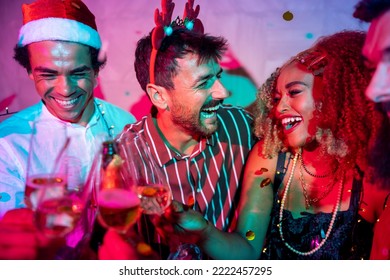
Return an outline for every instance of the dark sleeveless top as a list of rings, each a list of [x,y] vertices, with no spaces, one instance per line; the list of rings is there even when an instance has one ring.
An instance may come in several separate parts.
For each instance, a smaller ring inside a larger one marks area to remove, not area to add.
[[[350,259],[369,259],[373,235],[373,224],[366,221],[358,214],[359,206],[362,193],[362,180],[354,180],[353,183],[350,205],[348,210],[338,212],[336,218],[333,228],[325,244],[316,252],[308,256],[302,256],[291,251],[284,243],[281,239],[278,226],[279,220],[280,203],[278,203],[277,191],[284,175],[285,169],[281,168],[280,162],[282,161],[284,166],[284,160],[279,159],[278,162],[277,174],[275,180],[273,209],[271,213],[271,218],[264,250],[261,259],[321,259],[325,260]],[[294,219],[290,211],[284,209],[283,216],[283,235],[285,240],[295,249],[301,252],[307,252],[314,248],[312,244],[319,244],[324,237],[328,229],[332,215],[332,213],[314,213],[303,212],[301,217]]]

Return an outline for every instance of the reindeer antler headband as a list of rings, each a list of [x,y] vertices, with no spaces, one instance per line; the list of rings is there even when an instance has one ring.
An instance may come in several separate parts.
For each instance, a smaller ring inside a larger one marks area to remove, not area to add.
[[[200,10],[200,6],[198,4],[193,10],[194,0],[188,0],[185,6],[183,17],[183,20],[177,17],[175,21],[171,21],[172,15],[174,8],[175,4],[170,0],[162,0],[161,3],[162,10],[160,13],[158,7],[155,11],[154,15],[154,19],[156,26],[153,30],[151,36],[152,46],[152,50],[151,54],[149,71],[150,79],[150,83],[155,83],[155,66],[157,54],[161,46],[162,42],[166,36],[170,36],[174,30],[183,28],[194,31],[194,32],[203,34],[204,30],[202,22],[197,18]]]

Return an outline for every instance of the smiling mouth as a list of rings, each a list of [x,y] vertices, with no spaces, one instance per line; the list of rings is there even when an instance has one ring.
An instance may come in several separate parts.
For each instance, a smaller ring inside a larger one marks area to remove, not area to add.
[[[69,108],[75,105],[78,100],[79,100],[80,96],[79,97],[69,100],[63,100],[55,98],[53,98],[59,105],[66,108]]]
[[[201,110],[201,113],[202,117],[206,118],[210,118],[216,115],[217,110],[220,108],[221,104],[220,103],[218,104],[217,105],[213,107],[209,107]]]
[[[282,126],[283,126],[285,130],[289,130],[296,126],[302,121],[302,117],[286,117],[288,118],[284,118],[281,120]]]

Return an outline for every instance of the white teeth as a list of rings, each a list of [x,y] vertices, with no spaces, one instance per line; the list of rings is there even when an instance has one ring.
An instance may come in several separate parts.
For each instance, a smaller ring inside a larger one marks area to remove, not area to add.
[[[281,122],[283,125],[287,125],[293,123],[293,122],[297,122],[302,121],[302,118],[300,117],[288,117],[290,118],[285,118],[281,120]]]
[[[67,101],[58,99],[55,98],[55,101],[59,103],[60,105],[65,106],[70,106],[76,103],[78,99],[79,98],[77,98],[70,100],[65,100]]]
[[[218,105],[214,107],[208,108],[201,110],[204,111],[211,112],[216,111],[220,108],[220,104],[218,104]]]
[[[210,118],[214,116],[215,115],[217,114],[214,112],[209,113],[205,112],[201,112],[202,117],[206,118]]]

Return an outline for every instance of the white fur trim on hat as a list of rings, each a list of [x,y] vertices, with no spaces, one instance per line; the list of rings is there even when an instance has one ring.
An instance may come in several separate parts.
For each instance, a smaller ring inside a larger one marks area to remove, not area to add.
[[[18,46],[25,46],[31,43],[36,42],[50,40],[70,41],[87,45],[99,49],[101,48],[101,40],[97,31],[89,26],[75,20],[60,18],[45,18],[37,20],[31,21],[22,26],[19,33]]]

